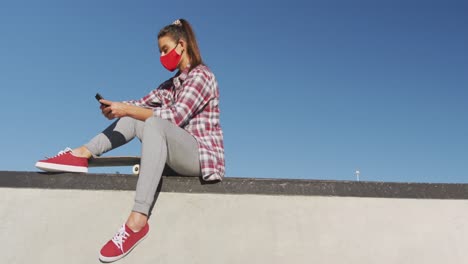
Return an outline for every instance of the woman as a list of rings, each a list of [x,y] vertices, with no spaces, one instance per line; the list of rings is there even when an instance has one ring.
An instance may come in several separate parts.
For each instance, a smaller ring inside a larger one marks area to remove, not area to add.
[[[222,180],[224,176],[224,156],[223,135],[219,121],[219,93],[216,79],[211,71],[203,63],[194,33],[189,23],[185,19],[180,19],[165,27],[158,33],[158,43],[161,63],[169,71],[180,70],[174,77],[164,82],[157,88],[141,99],[122,102],[115,102],[100,99],[102,114],[109,119],[119,119],[86,144],[73,150],[68,148],[54,157],[36,162],[36,167],[46,171],[87,172],[89,158],[103,154],[128,142],[136,136],[142,143],[140,172],[137,184],[134,207],[127,220],[113,238],[100,250],[100,260],[106,262],[114,261],[123,257],[147,235],[149,230],[148,217],[165,164],[178,173],[189,176],[201,176],[206,181]]]

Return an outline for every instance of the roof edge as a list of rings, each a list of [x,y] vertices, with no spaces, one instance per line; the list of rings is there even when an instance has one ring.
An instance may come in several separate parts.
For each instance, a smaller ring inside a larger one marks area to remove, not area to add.
[[[207,182],[198,177],[176,176],[163,176],[157,191],[164,192],[196,193],[231,194],[282,195],[329,196],[400,198],[437,199],[468,199],[468,184],[440,183],[413,183],[349,181],[291,179],[242,178],[226,177],[220,182]],[[60,189],[105,190],[135,190],[138,177],[134,175],[122,174],[86,174],[64,173],[23,172],[17,171],[0,171],[0,188],[27,188]]]

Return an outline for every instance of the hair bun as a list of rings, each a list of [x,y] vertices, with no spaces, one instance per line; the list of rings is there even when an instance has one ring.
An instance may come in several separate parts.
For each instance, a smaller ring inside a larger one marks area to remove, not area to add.
[[[172,25],[181,26],[182,26],[182,22],[178,19],[176,20],[172,23]]]

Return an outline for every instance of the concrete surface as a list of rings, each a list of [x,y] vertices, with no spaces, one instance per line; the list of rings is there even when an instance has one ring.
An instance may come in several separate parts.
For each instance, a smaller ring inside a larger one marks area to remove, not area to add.
[[[175,264],[198,263],[202,264],[237,263],[341,263],[378,264],[409,263],[468,263],[468,200],[455,200],[341,197],[203,193],[161,192],[155,205],[150,223],[150,235],[125,258],[114,263],[168,263]],[[102,245],[110,239],[121,224],[125,221],[132,206],[134,191],[21,188],[2,187],[0,191],[0,238],[1,262],[10,264],[17,263],[98,263],[98,253]]]

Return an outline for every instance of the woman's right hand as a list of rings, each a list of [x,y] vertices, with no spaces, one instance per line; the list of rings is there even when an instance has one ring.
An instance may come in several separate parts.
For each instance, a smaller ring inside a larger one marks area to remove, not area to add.
[[[112,114],[112,110],[110,106],[110,105],[101,104],[100,108],[102,112],[102,113],[107,119],[111,120],[115,118],[116,117]]]

